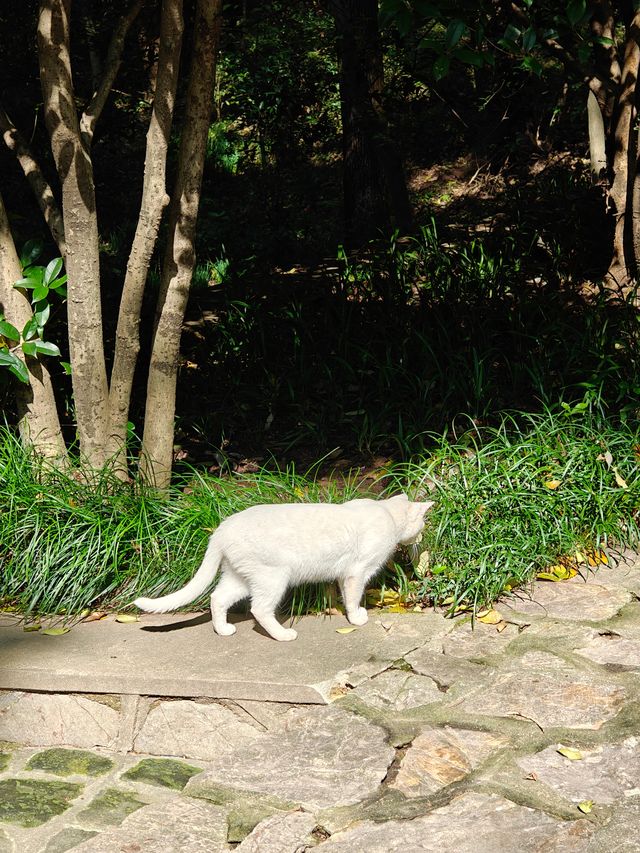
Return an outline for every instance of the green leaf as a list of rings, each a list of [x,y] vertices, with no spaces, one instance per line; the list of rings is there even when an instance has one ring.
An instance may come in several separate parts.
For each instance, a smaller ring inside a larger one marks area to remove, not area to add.
[[[71,628],[65,627],[58,628],[50,628],[42,631],[42,635],[53,636],[60,636],[65,634],[69,632]]]
[[[50,342],[40,341],[35,341],[35,347],[36,351],[39,355],[54,356],[60,356],[60,351],[58,347],[54,344]]]
[[[48,296],[49,292],[49,287],[45,285],[41,285],[34,288],[32,296],[32,302],[38,302],[44,299]]]
[[[22,278],[15,282],[13,286],[17,288],[30,289],[38,287],[40,283],[38,279],[34,276],[28,276]]]
[[[450,60],[448,56],[442,55],[436,59],[433,65],[433,74],[436,81],[440,80],[447,75],[450,67]]]
[[[34,312],[34,319],[36,322],[38,329],[44,327],[48,320],[50,315],[51,307],[49,303],[46,303],[41,306],[36,306],[36,310]]]
[[[48,285],[58,277],[63,265],[63,261],[61,257],[58,257],[49,262],[44,273],[44,284]]]
[[[543,71],[543,67],[539,60],[533,56],[526,56],[522,58],[521,67],[528,71],[537,75],[537,76],[541,76]]]
[[[67,274],[65,274],[57,278],[49,284],[50,289],[55,289],[59,288],[66,283],[68,278]]]
[[[0,335],[10,340],[19,341],[20,339],[20,334],[16,328],[6,320],[2,319],[0,322]]]
[[[33,316],[25,325],[22,331],[22,338],[27,341],[33,338],[37,335],[38,331],[38,324],[36,319]]]
[[[69,362],[61,361],[60,363],[63,368],[66,375],[71,375],[72,371],[71,365]]]
[[[37,346],[36,341],[23,341],[22,346],[22,350],[25,356],[36,356],[36,348]]]
[[[482,67],[484,64],[484,59],[483,54],[465,47],[456,49],[453,54],[455,58],[464,63],[478,67]]]
[[[571,0],[566,8],[566,12],[567,18],[571,26],[574,27],[581,20],[585,13],[586,9],[586,0]]]
[[[537,40],[537,35],[535,29],[530,27],[523,33],[522,40],[523,46],[523,50],[527,53],[531,51],[536,44]]]
[[[20,260],[23,267],[31,265],[41,254],[43,247],[42,241],[37,239],[33,239],[26,242],[23,247],[20,256]]]
[[[521,30],[512,24],[508,24],[506,28],[504,34],[504,39],[509,42],[516,42],[522,34]]]
[[[0,367],[3,366],[9,369],[11,373],[23,383],[28,384],[29,380],[28,370],[24,362],[13,353],[0,350]]]
[[[453,48],[459,42],[466,30],[466,26],[463,21],[453,19],[448,26],[445,35],[445,43],[448,49]]]

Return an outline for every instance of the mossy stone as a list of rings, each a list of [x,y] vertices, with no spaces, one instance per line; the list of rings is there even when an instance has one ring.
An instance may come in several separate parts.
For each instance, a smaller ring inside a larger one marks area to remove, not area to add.
[[[64,853],[98,834],[98,832],[94,831],[81,829],[77,827],[66,827],[61,831],[50,839],[45,849],[45,853]]]
[[[115,788],[108,788],[101,793],[78,815],[78,819],[83,823],[102,827],[107,826],[113,826],[121,824],[127,816],[146,804],[131,793]]]
[[[0,771],[5,770],[9,763],[11,757],[9,753],[0,752]]]
[[[123,778],[178,790],[182,790],[192,776],[202,772],[202,769],[177,760],[149,758],[142,760],[123,774]]]
[[[10,778],[0,781],[0,820],[27,828],[39,826],[52,818],[64,812],[69,806],[71,801],[79,795],[84,787],[80,784],[55,781]]]
[[[107,772],[115,765],[111,759],[100,756],[88,751],[58,748],[52,748],[36,754],[30,759],[26,767],[27,770],[40,770],[59,776],[80,775],[96,777]]]

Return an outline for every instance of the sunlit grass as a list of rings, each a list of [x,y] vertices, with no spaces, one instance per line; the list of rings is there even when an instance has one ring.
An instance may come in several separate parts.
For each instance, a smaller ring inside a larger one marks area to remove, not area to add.
[[[523,584],[560,557],[603,547],[613,549],[638,545],[640,524],[639,431],[628,426],[593,425],[588,417],[546,414],[503,418],[500,428],[478,428],[473,425],[456,440],[431,436],[431,449],[408,462],[387,468],[379,481],[387,493],[405,489],[412,497],[435,498],[422,545],[429,555],[428,570],[423,578],[414,577],[406,560],[383,575],[382,582],[431,604],[452,600],[479,606],[494,601],[506,588]],[[88,608],[125,606],[139,595],[155,596],[176,590],[193,575],[204,553],[207,537],[226,516],[259,502],[340,501],[364,493],[357,479],[319,482],[292,469],[226,477],[204,476],[194,471],[175,484],[167,498],[110,477],[47,472],[21,448],[15,437],[6,429],[0,432],[0,472],[3,484],[0,500],[0,600],[23,614],[65,613],[72,616]],[[326,588],[297,591],[288,604],[295,611],[328,606]]]

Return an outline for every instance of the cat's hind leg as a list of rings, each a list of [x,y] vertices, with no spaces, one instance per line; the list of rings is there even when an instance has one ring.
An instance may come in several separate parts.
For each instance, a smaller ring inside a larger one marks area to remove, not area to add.
[[[211,596],[211,610],[213,626],[216,633],[223,636],[230,636],[236,632],[236,627],[227,621],[227,613],[229,608],[240,600],[249,596],[250,592],[248,587],[242,578],[233,570],[226,568]]]
[[[339,580],[340,589],[348,621],[352,624],[359,626],[364,625],[368,620],[367,610],[360,605],[364,590],[365,580],[365,574],[358,573],[350,574],[346,577]]]
[[[279,641],[291,641],[296,639],[297,631],[283,627],[276,618],[275,612],[286,591],[286,580],[275,580],[271,574],[269,584],[259,583],[251,583],[251,612],[255,619],[270,636]]]

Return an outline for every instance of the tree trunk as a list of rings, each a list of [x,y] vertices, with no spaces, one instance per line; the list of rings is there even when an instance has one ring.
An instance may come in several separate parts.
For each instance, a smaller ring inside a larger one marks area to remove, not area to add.
[[[383,77],[382,52],[378,29],[378,0],[333,0],[330,4],[335,21],[340,72],[340,93],[343,143],[343,175],[345,234],[347,244],[353,246],[362,245],[393,226],[404,232],[411,226],[411,211],[400,157],[389,132],[382,107]]]
[[[66,459],[66,450],[62,435],[49,373],[44,363],[36,358],[25,358],[20,352],[16,353],[25,360],[29,373],[29,384],[17,383],[16,395],[19,420],[19,428],[23,445],[32,447],[40,456],[62,466]],[[0,195],[0,308],[10,323],[21,331],[33,315],[29,301],[24,292],[12,286],[22,277],[22,270],[10,229],[3,201]]]
[[[134,373],[140,347],[139,332],[141,307],[146,280],[164,208],[169,201],[165,187],[167,154],[179,68],[183,28],[182,0],[164,0],[162,10],[160,49],[153,107],[147,138],[144,180],[140,213],[131,250],[120,304],[116,335],[114,361],[111,375],[109,401],[110,422],[108,432],[109,454],[116,457],[115,470],[121,475],[127,472],[125,439]]]
[[[173,448],[175,402],[181,332],[195,260],[195,231],[214,90],[216,59],[221,22],[222,0],[197,0],[195,31],[184,125],[179,151],[177,178],[170,209],[167,250],[164,257],[147,389],[145,423],[140,463],[140,469],[144,479],[161,489],[167,488],[170,482]]]
[[[62,216],[52,190],[45,178],[38,164],[33,157],[25,140],[16,128],[4,110],[0,107],[0,130],[7,146],[15,155],[34,194],[46,222],[63,258],[66,254],[66,249]]]
[[[607,275],[609,282],[619,289],[624,290],[631,280],[633,269],[633,253],[631,248],[627,249],[632,224],[629,219],[635,175],[637,144],[637,133],[634,127],[636,111],[635,105],[636,83],[640,61],[640,47],[638,41],[640,34],[640,11],[635,13],[627,32],[620,96],[618,101],[617,112],[613,120],[614,134],[613,180],[608,199],[609,207],[615,218],[615,227],[612,258]]]
[[[95,468],[101,468],[106,461],[105,446],[108,411],[108,392],[102,333],[98,233],[92,163],[88,152],[82,144],[78,117],[76,112],[69,54],[69,16],[71,0],[42,0],[38,23],[38,38],[41,80],[46,120],[56,167],[61,181],[67,252],[66,263],[68,278],[68,323],[74,399],[81,455]]]

